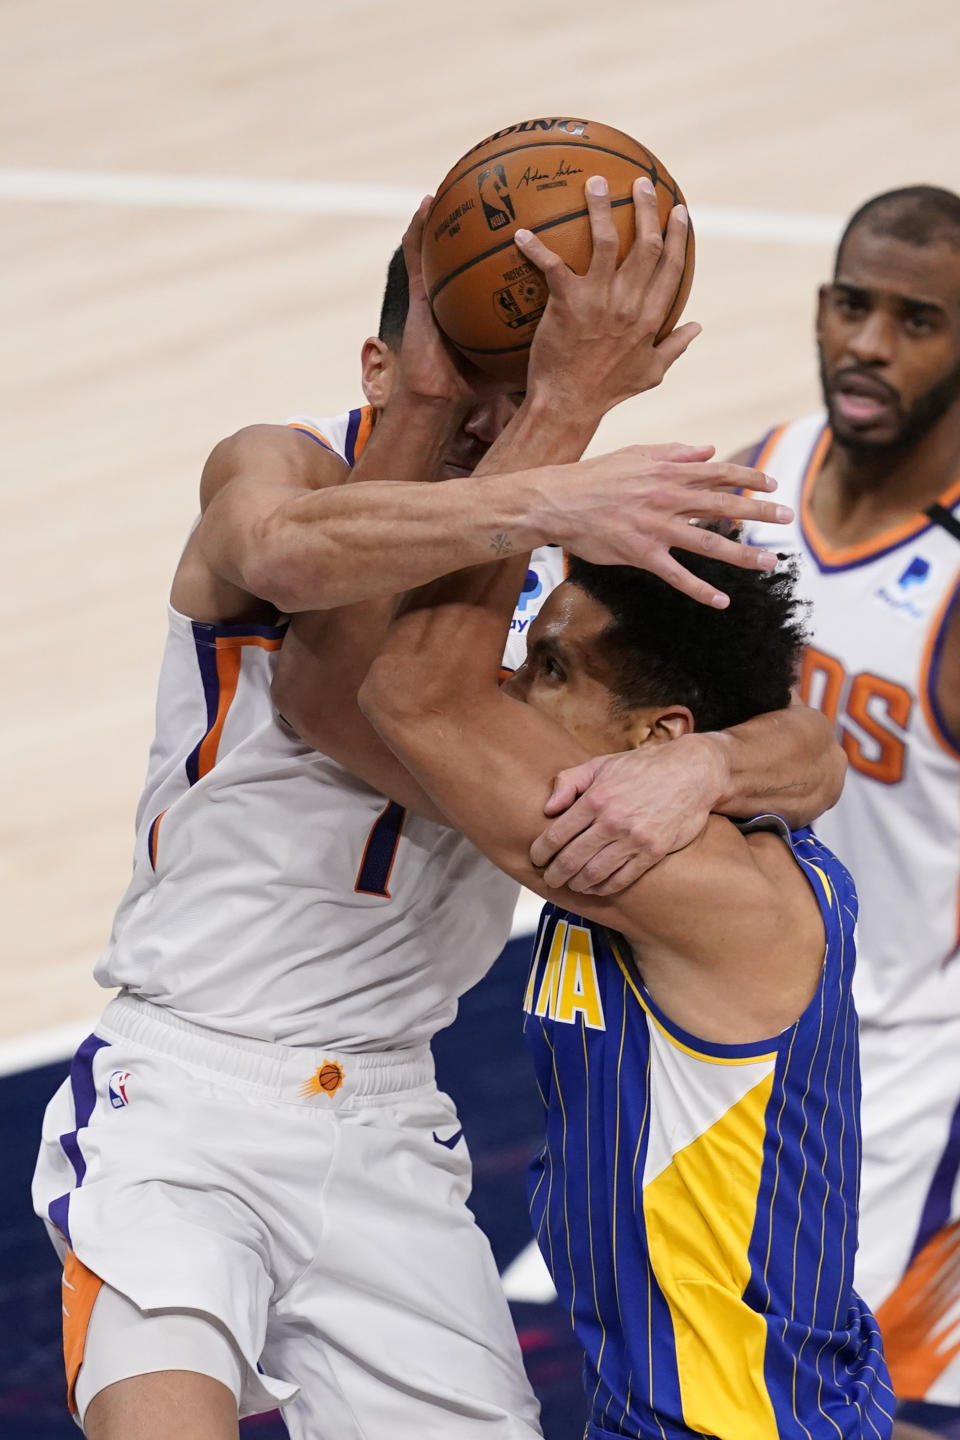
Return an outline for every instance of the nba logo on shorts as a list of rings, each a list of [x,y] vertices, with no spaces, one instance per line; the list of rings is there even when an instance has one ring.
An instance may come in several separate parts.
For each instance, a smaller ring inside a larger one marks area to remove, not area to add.
[[[110,1077],[108,1088],[110,1103],[113,1108],[124,1108],[128,1103],[127,1085],[131,1078],[131,1073],[124,1070],[116,1070]]]

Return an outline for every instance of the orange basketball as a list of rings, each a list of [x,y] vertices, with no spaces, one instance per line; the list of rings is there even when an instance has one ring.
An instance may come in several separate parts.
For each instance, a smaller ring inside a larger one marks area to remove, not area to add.
[[[622,132],[591,121],[545,117],[509,126],[470,150],[443,179],[427,217],[422,252],[423,273],[433,312],[443,332],[471,362],[490,374],[523,384],[531,341],[548,296],[542,273],[521,254],[511,238],[518,227],[533,231],[577,273],[585,273],[591,256],[591,235],[583,184],[596,173],[608,180],[614,222],[620,239],[619,260],[624,258],[635,234],[632,186],[636,179],[646,174],[655,184],[661,226],[665,228],[672,207],[684,199],[674,180],[650,151]],[[694,271],[694,236],[688,225],[684,270],[660,337],[673,329],[686,303]]]

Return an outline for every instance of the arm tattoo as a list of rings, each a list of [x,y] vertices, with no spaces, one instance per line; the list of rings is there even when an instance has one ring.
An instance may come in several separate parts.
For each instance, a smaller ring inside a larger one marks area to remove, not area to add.
[[[498,532],[492,538],[490,548],[499,556],[505,555],[513,551],[514,547],[513,543],[508,533],[504,532]]]

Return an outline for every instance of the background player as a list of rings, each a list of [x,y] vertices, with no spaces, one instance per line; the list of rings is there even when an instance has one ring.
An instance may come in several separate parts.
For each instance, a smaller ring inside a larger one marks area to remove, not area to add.
[[[726,513],[741,469],[703,464],[709,451],[674,450],[670,459],[634,453],[576,467],[428,486],[405,478],[469,470],[518,406],[497,387],[464,375],[444,350],[416,288],[398,365],[379,341],[365,348],[364,381],[371,405],[316,436],[299,428],[251,432],[216,449],[201,482],[203,514],[176,573],[150,769],[139,811],[135,871],[97,977],[124,990],[74,1058],[70,1079],[49,1106],[34,1198],[65,1257],[64,1307],[68,1367],[87,1432],[96,1439],[234,1435],[238,1416],[286,1401],[291,1434],[382,1432],[524,1434],[536,1430],[536,1414],[489,1249],[465,1207],[470,1168],[451,1104],[436,1092],[427,1040],[503,945],[515,890],[452,831],[400,809],[298,741],[270,707],[269,677],[285,633],[280,610],[354,602],[537,538],[566,538],[615,558],[626,548],[710,600],[717,589],[677,569],[663,539],[702,545],[687,513]],[[555,313],[523,403],[488,462],[491,471],[555,454],[578,454],[615,394],[655,384],[697,328],[653,346],[681,265],[683,215],[675,217],[664,249],[650,196],[637,190],[638,245],[619,273],[601,265]],[[597,226],[612,225],[603,195],[590,195]],[[757,557],[726,543],[724,553],[753,568]],[[760,516],[769,502],[736,500],[734,508]],[[351,465],[371,483],[344,486]],[[616,306],[617,325],[599,323]]]
[[[688,730],[726,725],[786,703],[803,643],[789,576],[737,573],[730,611],[706,615],[651,576],[576,563],[529,630],[527,662],[512,680],[498,687],[496,667],[523,562],[518,566],[469,572],[416,593],[395,621],[360,693],[361,707],[431,801],[505,871],[548,898],[524,1004],[547,1120],[547,1142],[532,1171],[532,1209],[540,1246],[587,1356],[588,1437],[711,1434],[723,1440],[801,1435],[890,1436],[894,1404],[874,1318],[852,1290],[859,1171],[857,1025],[851,995],[857,898],[847,872],[815,837],[768,815],[741,828],[713,815],[693,841],[613,899],[552,892],[528,856],[555,773],[586,755],[668,744]],[[716,562],[691,561],[706,578]]]
[[[960,967],[957,902],[960,858],[960,521],[960,197],[935,187],[916,186],[877,195],[852,216],[837,251],[833,281],[820,290],[817,331],[825,411],[777,428],[746,452],[775,475],[798,520],[776,542],[802,557],[802,591],[814,601],[811,643],[804,659],[801,693],[834,721],[850,767],[840,804],[817,824],[853,872],[862,899],[856,991],[862,1029],[864,1155],[857,1285],[878,1313],[897,1396],[906,1401],[900,1413],[936,1432],[960,1435]],[[760,544],[773,533],[762,525],[751,532]]]

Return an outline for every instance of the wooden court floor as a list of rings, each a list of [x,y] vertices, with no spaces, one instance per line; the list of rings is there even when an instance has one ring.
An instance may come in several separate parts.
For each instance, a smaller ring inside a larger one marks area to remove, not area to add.
[[[129,5],[115,0],[6,0],[0,9],[0,467],[4,520],[0,852],[3,894],[0,1045],[9,1057],[23,1037],[93,1018],[101,1001],[89,975],[129,872],[133,811],[145,764],[169,577],[193,515],[199,468],[215,440],[244,424],[298,412],[333,413],[358,401],[358,346],[375,325],[384,264],[415,204],[463,150],[500,126],[540,113],[592,117],[634,133],[664,159],[685,189],[698,233],[698,274],[688,312],[706,332],[663,389],[609,418],[600,445],[664,439],[711,440],[726,452],[817,401],[810,319],[840,220],[867,196],[895,185],[926,180],[960,190],[956,58],[960,52],[960,10],[948,0],[806,0],[802,6],[746,0],[544,0],[464,6],[438,0],[237,0],[229,7],[188,0]]]

